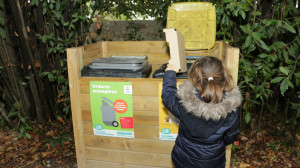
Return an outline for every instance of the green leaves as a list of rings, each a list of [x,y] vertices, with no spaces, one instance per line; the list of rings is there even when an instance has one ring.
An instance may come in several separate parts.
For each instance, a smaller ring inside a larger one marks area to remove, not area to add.
[[[3,17],[1,15],[0,17],[0,26],[4,26],[5,22]]]
[[[250,112],[247,112],[245,116],[245,123],[248,124],[249,123],[251,119],[251,115]]]
[[[1,27],[0,28],[0,36],[2,39],[6,38],[6,34],[5,30]]]
[[[296,31],[293,26],[290,25],[286,22],[285,21],[282,27],[287,30],[293,33],[296,33]]]
[[[285,79],[281,82],[280,86],[280,90],[282,95],[284,95],[285,92],[288,88],[288,84],[287,79]]]
[[[4,28],[5,24],[4,18],[1,16],[0,17],[0,36],[2,39],[6,38],[6,33]]]
[[[33,5],[38,5],[39,1],[40,0],[31,0],[30,5],[35,6]]]
[[[254,32],[250,35],[252,35],[252,37],[259,47],[260,47],[268,51],[269,49],[265,42],[261,39],[263,35],[262,34],[257,32]]]
[[[288,69],[285,67],[281,67],[279,68],[280,72],[284,73],[286,75],[290,74],[289,73],[289,69]]]
[[[282,81],[283,77],[276,77],[270,81],[272,82],[270,83],[277,83],[281,81]]]

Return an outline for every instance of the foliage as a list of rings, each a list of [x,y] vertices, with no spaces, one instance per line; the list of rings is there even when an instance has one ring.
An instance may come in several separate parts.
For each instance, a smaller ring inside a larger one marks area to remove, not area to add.
[[[300,116],[299,107],[300,92],[299,91],[300,75],[299,68],[299,48],[300,44],[299,31],[299,26],[300,22],[299,11],[296,7],[295,1],[291,0],[281,1],[276,0],[266,2],[251,0],[225,0],[221,1],[210,1],[216,5],[217,18],[217,39],[226,41],[231,45],[240,48],[239,85],[243,93],[242,117],[246,124],[250,124],[252,119],[261,119],[261,113],[284,116],[283,118],[285,123],[290,123],[297,124]],[[70,113],[70,104],[68,86],[66,56],[66,48],[83,45],[86,39],[89,27],[96,15],[100,15],[104,17],[112,16],[113,19],[121,19],[132,20],[137,18],[141,18],[145,19],[152,18],[166,22],[168,6],[173,3],[180,2],[200,2],[200,0],[166,0],[160,1],[138,0],[117,0],[111,1],[81,0],[77,1],[73,0],[46,1],[38,0],[29,0],[28,4],[24,3],[24,8],[26,7],[28,14],[24,16],[26,25],[28,25],[31,30],[35,30],[32,39],[36,38],[36,45],[39,43],[45,45],[45,53],[49,66],[38,73],[40,78],[48,80],[56,93],[54,98],[58,107],[50,112],[56,116],[68,117]],[[35,22],[36,17],[33,12],[41,6],[44,22],[44,32],[37,32],[36,27],[38,23]],[[0,16],[0,34],[3,40],[7,36],[4,29],[6,19]],[[133,26],[126,29],[133,29],[131,36],[131,40],[141,40],[138,34],[138,27]],[[25,74],[23,84],[27,84],[34,75]],[[25,114],[21,111],[22,117],[29,118]],[[34,45],[31,47],[36,53],[38,49],[34,49]],[[6,7],[1,2],[0,7]]]
[[[14,124],[14,127],[19,129],[20,134],[30,138],[26,132],[30,125],[28,121],[37,119],[37,113],[44,117],[47,122],[57,118],[60,115],[65,118],[70,116],[70,106],[67,70],[66,51],[67,48],[79,46],[84,44],[89,25],[91,20],[87,17],[89,14],[89,8],[84,0],[77,1],[69,0],[63,0],[57,1],[51,0],[47,1],[37,0],[31,0],[20,5],[24,11],[23,17],[28,35],[30,37],[29,42],[31,52],[33,53],[35,64],[28,64],[28,70],[11,71],[16,75],[14,77],[15,81],[22,80],[19,84],[29,96],[37,96],[32,93],[33,87],[40,85],[45,89],[39,89],[39,96],[51,94],[52,98],[48,96],[48,100],[41,103],[45,111],[37,111],[30,109],[29,113],[23,112],[29,108],[23,107],[19,109],[18,115],[9,115],[8,121],[16,119],[20,121],[20,126]],[[9,17],[4,18],[1,14],[0,19],[0,31],[3,45],[5,48],[7,39],[7,34],[13,34],[20,38],[21,35],[14,26],[15,18]],[[0,8],[6,7],[6,15],[9,15],[10,10],[9,6],[15,2],[5,1],[0,1]],[[21,100],[21,94],[15,94],[11,92],[14,102],[22,105]],[[1,78],[6,78],[7,71],[12,63],[3,64],[3,72]],[[21,57],[16,54],[15,59],[17,61],[13,64],[20,65],[27,65]],[[13,105],[5,104],[5,113],[14,110]],[[2,91],[6,89],[6,85],[0,84],[0,92],[4,94]],[[2,97],[0,101],[4,103],[10,103],[6,97]],[[38,17],[37,12],[41,9],[42,17]],[[37,73],[29,74],[28,72],[35,69]],[[4,25],[11,28],[4,31]],[[2,59],[10,60],[1,54]],[[27,55],[22,49],[21,55]],[[31,107],[40,105],[33,103]],[[18,75],[23,79],[16,79]],[[37,82],[34,86],[31,81]],[[38,25],[43,25],[42,30]],[[5,6],[1,2],[5,2]],[[46,84],[48,80],[49,85]],[[1,67],[0,76],[2,71]]]
[[[239,85],[244,93],[243,116],[246,124],[250,124],[251,118],[257,119],[261,121],[261,113],[282,115],[286,123],[290,120],[296,125],[299,117],[299,91],[294,94],[299,88],[300,79],[299,64],[299,49],[300,43],[299,26],[300,22],[299,11],[296,7],[295,1],[290,0],[284,1],[269,1],[270,4],[261,1],[247,0],[225,0],[223,1],[210,1],[216,4],[217,20],[217,38],[228,42],[232,45],[240,48],[240,54]],[[121,8],[120,4],[127,5],[126,10],[131,10],[142,15],[146,15],[156,19],[166,21],[167,15],[167,7],[172,3],[185,1],[120,1],[115,5]],[[120,13],[113,13],[116,15],[125,15],[130,19],[135,15],[123,12],[119,10]],[[285,104],[280,104],[277,102],[285,102]],[[137,8],[132,7],[133,3]]]
[[[272,110],[275,115],[278,111],[282,111],[279,115],[283,115],[285,120],[289,120],[288,115],[295,125],[297,123],[298,115],[297,107],[299,100],[299,94],[294,94],[296,90],[299,90],[300,77],[299,64],[299,48],[300,44],[299,27],[299,11],[296,7],[295,1],[288,0],[283,2],[279,1],[272,1],[273,9],[268,16],[262,10],[264,4],[257,4],[257,1],[244,0],[240,1],[231,0],[227,0],[217,4],[217,9],[218,37],[227,41],[232,45],[240,48],[240,52],[239,85],[244,92],[245,100],[243,106],[245,122],[249,124],[252,117],[259,118],[257,114],[261,106],[268,106],[269,108],[264,110],[265,113]],[[278,101],[284,101],[283,107],[278,107]]]

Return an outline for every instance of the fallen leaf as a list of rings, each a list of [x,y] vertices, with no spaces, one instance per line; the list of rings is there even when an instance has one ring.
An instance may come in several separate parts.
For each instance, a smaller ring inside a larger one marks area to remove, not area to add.
[[[249,139],[247,137],[243,136],[241,138],[242,141],[247,141]]]
[[[49,131],[45,134],[49,136],[54,136],[55,134],[56,133],[52,130],[50,131]]]
[[[30,29],[29,24],[26,28],[28,33],[30,33]]]
[[[240,164],[240,168],[247,168],[251,166],[250,164],[242,163]]]

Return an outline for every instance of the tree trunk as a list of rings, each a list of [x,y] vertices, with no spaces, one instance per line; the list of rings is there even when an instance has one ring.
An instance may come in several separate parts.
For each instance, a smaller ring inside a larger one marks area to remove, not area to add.
[[[273,0],[262,0],[262,2],[260,4],[262,14],[262,18],[265,19],[272,18],[272,12]]]
[[[6,6],[4,0],[0,0],[0,1],[4,6],[4,7],[0,9],[0,16],[4,17],[5,24],[3,24],[7,26],[3,27],[6,33],[6,38],[0,40],[0,61],[1,59],[0,65],[3,65],[5,70],[4,72],[0,73],[1,83],[2,84],[1,91],[4,91],[6,98],[4,99],[6,107],[5,107],[8,111],[12,108],[14,103],[19,102],[21,106],[22,110],[23,111],[21,111],[24,116],[28,116],[28,110],[30,105],[27,92],[26,92],[24,87],[19,84],[23,81],[22,79],[22,75],[19,70],[20,68],[20,64],[17,58],[14,46],[15,45],[12,40],[8,29],[11,25],[11,24],[8,20],[6,12],[7,12],[5,6]]]
[[[9,3],[10,7],[12,14],[17,30],[17,31],[21,45],[22,54],[24,55],[25,60],[27,64],[24,68],[26,69],[28,68],[29,73],[26,75],[30,76],[32,73],[32,69],[33,71],[36,83],[33,80],[33,78],[29,80],[29,82],[30,88],[34,98],[36,113],[37,118],[39,122],[45,121],[44,120],[43,110],[45,109],[42,103],[43,101],[44,103],[43,99],[40,99],[40,97],[38,93],[43,94],[42,89],[39,78],[39,75],[36,69],[35,64],[34,58],[29,42],[28,34],[27,34],[25,25],[24,24],[23,17],[20,5],[18,0],[10,0]],[[36,89],[36,85],[37,86],[38,89]]]
[[[55,117],[54,115],[57,110],[58,110],[57,103],[53,100],[55,100],[56,95],[54,95],[51,88],[53,88],[52,87],[49,82],[48,78],[44,78],[42,79],[43,83],[43,88],[50,88],[48,89],[44,89],[44,93],[45,98],[43,99],[46,99],[45,104],[47,108],[46,110],[49,117],[50,116],[53,120]],[[50,71],[48,60],[48,56],[45,44],[38,40],[37,39],[36,48],[37,49],[36,52],[37,54],[40,59],[41,65],[41,72],[45,72]],[[42,36],[46,34],[44,25],[43,10],[43,2],[39,2],[36,12],[36,25],[37,33],[41,35]]]

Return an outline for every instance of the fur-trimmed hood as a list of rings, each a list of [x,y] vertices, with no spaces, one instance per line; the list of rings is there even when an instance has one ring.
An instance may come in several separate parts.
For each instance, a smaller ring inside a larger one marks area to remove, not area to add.
[[[238,87],[235,88],[229,92],[226,92],[226,95],[222,102],[216,104],[208,103],[205,102],[199,99],[196,95],[197,94],[196,89],[190,80],[185,80],[179,87],[177,94],[180,99],[180,101],[187,111],[188,113],[192,113],[195,116],[201,118],[201,117],[205,119],[206,120],[212,119],[216,121],[220,120],[221,118],[225,118],[226,116],[238,107],[240,106],[241,102],[241,95],[240,91]]]

